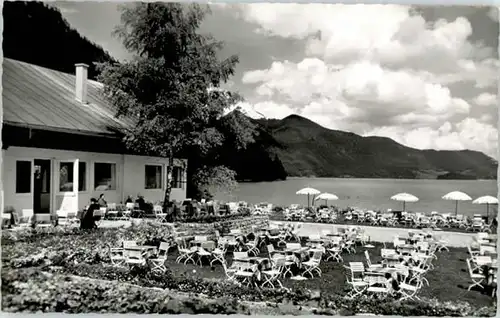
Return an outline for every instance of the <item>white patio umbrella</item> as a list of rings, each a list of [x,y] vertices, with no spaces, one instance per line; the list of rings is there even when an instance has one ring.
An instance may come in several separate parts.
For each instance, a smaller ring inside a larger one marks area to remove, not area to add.
[[[406,211],[405,204],[406,206],[406,202],[416,202],[420,199],[419,198],[411,194],[407,193],[399,193],[394,195],[390,198],[393,200],[403,202],[403,211]]]
[[[486,215],[487,219],[489,216],[489,205],[492,204],[498,204],[499,200],[495,197],[491,196],[486,195],[488,196],[483,196],[476,199],[471,203],[476,204],[486,204],[487,209],[486,212],[487,212]]]
[[[329,193],[322,193],[316,197],[315,200],[325,200],[325,205],[327,205],[328,200],[338,200],[338,197],[336,195]]]
[[[308,207],[310,206],[309,199],[310,195],[314,195],[313,196],[317,195],[321,193],[320,191],[313,188],[306,187],[308,188],[304,188],[296,192],[297,195],[307,195],[308,203]]]
[[[442,199],[447,200],[451,200],[456,202],[455,211],[455,215],[457,215],[458,211],[458,201],[469,201],[473,199],[470,196],[463,192],[457,191],[453,191],[443,196]]]

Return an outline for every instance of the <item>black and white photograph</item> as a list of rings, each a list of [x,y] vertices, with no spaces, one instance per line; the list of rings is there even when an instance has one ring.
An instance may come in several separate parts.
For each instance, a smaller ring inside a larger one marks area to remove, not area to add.
[[[7,1],[3,3],[0,203],[2,215],[1,250],[1,311],[8,313],[281,315],[495,317],[497,312],[498,226],[499,8],[485,5],[427,5],[389,4],[65,1]]]

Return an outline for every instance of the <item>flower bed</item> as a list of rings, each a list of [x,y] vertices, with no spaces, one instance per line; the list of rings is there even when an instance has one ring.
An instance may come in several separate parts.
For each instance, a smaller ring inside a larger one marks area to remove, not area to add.
[[[223,314],[248,313],[248,308],[244,305],[240,304],[233,300],[224,299],[210,299],[198,297],[191,295],[182,295],[178,293],[159,289],[145,288],[116,281],[90,280],[66,275],[47,273],[34,270],[11,270],[6,273],[2,272],[2,310],[8,312],[40,312],[89,313],[93,312],[108,313],[156,313],[179,314],[183,313],[192,314]]]
[[[180,297],[151,292],[151,288],[201,295],[216,299],[216,303],[206,304],[201,300],[197,303],[200,308],[197,312],[225,313],[248,313],[248,308],[230,305],[236,302],[264,302],[272,304],[287,304],[291,308],[308,307],[315,307],[314,314],[341,314],[366,313],[400,315],[455,316],[494,316],[497,309],[493,306],[479,308],[461,300],[457,303],[428,300],[420,302],[398,302],[393,299],[379,300],[365,299],[349,300],[344,298],[345,291],[337,289],[334,293],[309,291],[306,287],[314,288],[314,281],[288,290],[257,289],[241,287],[220,279],[211,280],[193,277],[187,271],[185,275],[172,272],[161,275],[153,273],[148,269],[138,267],[133,270],[111,267],[107,255],[107,244],[114,244],[122,239],[131,239],[138,240],[140,244],[169,239],[170,233],[168,227],[143,224],[126,230],[122,229],[103,229],[92,232],[86,232],[78,230],[61,233],[45,234],[30,232],[16,238],[9,238],[2,241],[3,248],[2,257],[4,267],[2,273],[3,308],[8,311],[27,310],[82,312],[96,311],[113,312],[122,312],[119,306],[124,306],[128,312],[167,312],[171,313],[190,312],[186,307],[195,306],[181,301],[180,309],[171,309],[172,305],[164,304],[162,298],[175,298]],[[66,283],[67,278],[74,275],[115,282],[110,284],[93,282],[82,284],[77,288],[72,280]],[[131,293],[123,291],[125,282],[142,287],[146,290],[135,289]],[[84,304],[74,304],[72,288],[77,293],[83,294]],[[103,301],[99,300],[96,295],[105,293],[111,295]],[[49,296],[38,295],[37,290],[48,290]],[[131,308],[129,303],[136,303],[135,299],[139,299],[141,306]],[[196,268],[205,273],[210,273],[210,268]],[[322,280],[329,280],[328,275],[332,275],[325,272]],[[62,295],[61,304],[57,305],[58,294]],[[19,286],[14,282],[28,283]],[[44,276],[43,272],[50,272],[49,276]],[[343,275],[335,270],[334,275]],[[34,296],[26,297],[31,291]],[[226,306],[230,309],[219,309]],[[275,310],[283,310],[276,306]],[[187,270],[186,266],[178,265]],[[338,284],[337,280],[330,283]]]

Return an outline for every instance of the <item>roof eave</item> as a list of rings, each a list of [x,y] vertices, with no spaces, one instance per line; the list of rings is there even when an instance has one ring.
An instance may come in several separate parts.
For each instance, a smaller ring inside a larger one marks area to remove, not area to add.
[[[16,127],[24,128],[41,130],[57,132],[75,134],[90,136],[109,138],[120,138],[120,135],[118,133],[110,132],[109,133],[83,130],[74,129],[57,127],[53,127],[42,125],[31,124],[6,121],[4,119],[3,124],[5,124]]]

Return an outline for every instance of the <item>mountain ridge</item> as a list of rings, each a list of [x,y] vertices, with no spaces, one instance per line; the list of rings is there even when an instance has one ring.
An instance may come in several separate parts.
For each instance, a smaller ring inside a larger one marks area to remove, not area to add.
[[[268,147],[271,151],[275,152],[285,168],[288,176],[301,177],[308,176],[325,177],[394,178],[403,178],[414,179],[419,178],[436,179],[440,176],[447,176],[440,178],[474,179],[491,179],[496,178],[497,161],[481,152],[472,150],[439,150],[429,149],[421,150],[403,145],[387,137],[373,136],[361,136],[351,132],[328,129],[306,118],[294,114],[281,119],[253,119],[263,128],[280,144],[280,148]]]

